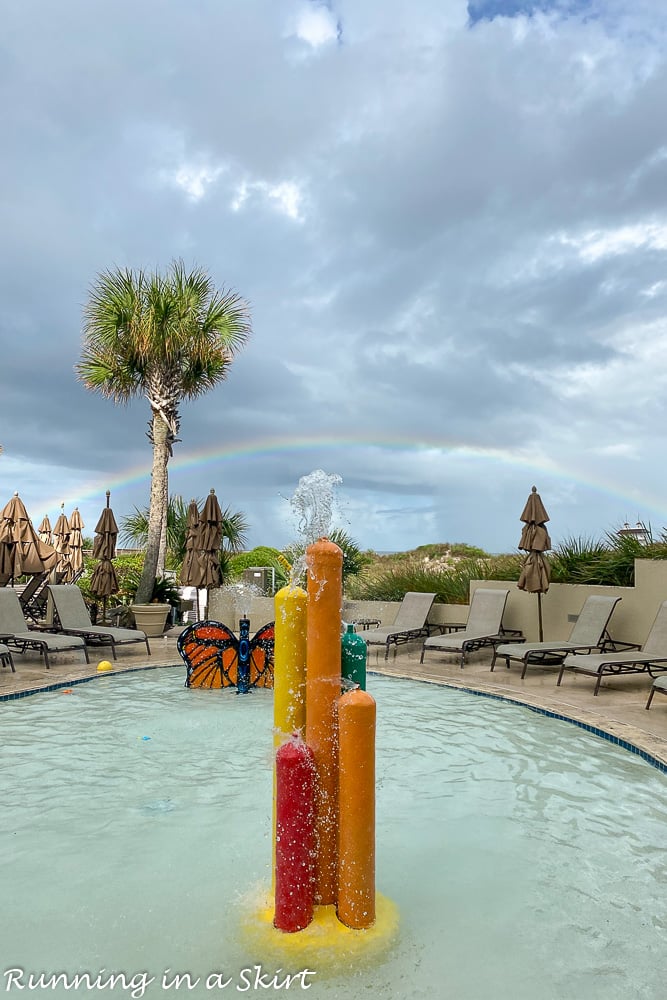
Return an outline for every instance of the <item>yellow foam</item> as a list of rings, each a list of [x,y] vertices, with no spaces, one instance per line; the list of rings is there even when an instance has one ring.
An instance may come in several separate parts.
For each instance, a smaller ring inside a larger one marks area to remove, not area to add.
[[[352,930],[337,920],[335,906],[331,905],[315,907],[314,919],[308,927],[295,933],[284,933],[273,926],[274,908],[272,900],[265,900],[258,910],[248,912],[242,922],[242,933],[257,960],[275,958],[293,968],[309,967],[320,975],[329,971],[339,971],[342,961],[352,960],[357,967],[359,963],[374,962],[382,956],[396,938],[399,924],[398,908],[390,899],[376,894],[376,920],[372,927],[362,930]]]

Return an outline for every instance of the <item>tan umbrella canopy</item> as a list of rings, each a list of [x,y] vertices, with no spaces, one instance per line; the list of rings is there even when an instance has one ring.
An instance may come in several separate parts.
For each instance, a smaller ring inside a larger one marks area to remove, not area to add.
[[[51,545],[52,535],[52,529],[48,515],[45,516],[39,526],[38,530],[39,536],[41,541]]]
[[[191,501],[188,509],[187,518],[186,553],[180,575],[181,585],[197,587],[197,614],[199,618],[199,588],[209,589],[221,586],[222,580],[219,558],[219,551],[222,539],[223,527],[222,512],[213,488],[212,488],[200,514],[195,500]]]
[[[519,589],[538,595],[538,614],[539,642],[543,641],[543,630],[541,600],[541,595],[548,591],[550,580],[550,566],[543,553],[551,549],[551,541],[545,525],[550,518],[534,485],[520,518],[524,525],[518,548],[527,552],[517,585]]]
[[[203,579],[202,586],[208,589],[222,586],[222,577],[219,558],[219,551],[222,539],[223,526],[222,519],[222,512],[213,488],[211,489],[201,514],[200,523],[200,535],[201,555],[203,567]]]
[[[110,506],[110,491],[106,491],[106,505],[96,525],[93,546],[93,557],[99,560],[92,575],[90,586],[91,592],[104,599],[118,592],[119,588],[117,577],[112,561],[115,556],[118,527],[112,510]]]
[[[204,586],[204,565],[201,550],[201,525],[199,508],[196,499],[191,499],[186,516],[186,525],[185,554],[180,575],[180,581],[182,585],[196,588],[196,607],[197,619],[200,615],[199,602],[199,588]]]
[[[70,542],[71,530],[69,521],[64,512],[64,502],[61,506],[61,512],[57,520],[53,529],[53,544],[58,556],[58,561],[56,567],[56,572],[61,582],[65,583],[69,583],[72,579],[73,574],[70,556]]]
[[[0,586],[23,575],[33,575],[49,572],[56,564],[58,557],[53,547],[40,539],[18,494],[13,497],[0,513]]]
[[[191,499],[186,516],[186,525],[185,554],[180,575],[181,585],[197,587],[203,586],[203,565],[198,553],[201,548],[201,530],[200,515],[196,499]]]
[[[82,533],[84,525],[77,506],[72,513],[69,519],[70,529],[70,562],[72,570],[72,579],[77,579],[83,571],[83,538]]]

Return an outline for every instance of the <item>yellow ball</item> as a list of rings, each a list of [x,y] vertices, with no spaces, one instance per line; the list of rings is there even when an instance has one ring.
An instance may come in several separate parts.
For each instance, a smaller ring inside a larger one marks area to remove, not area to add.
[[[113,666],[112,663],[106,660],[98,662],[97,671],[101,672],[113,670]]]

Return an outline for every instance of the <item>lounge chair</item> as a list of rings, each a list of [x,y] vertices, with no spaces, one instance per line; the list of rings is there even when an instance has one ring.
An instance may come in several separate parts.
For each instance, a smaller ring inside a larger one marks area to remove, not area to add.
[[[654,694],[659,693],[667,695],[667,676],[662,676],[655,679],[652,686],[647,703],[645,707],[647,711],[650,707]]]
[[[424,642],[419,662],[423,663],[425,651],[460,652],[460,664],[462,669],[467,654],[485,646],[493,645],[505,634],[502,630],[502,619],[509,591],[505,589],[478,588],[474,591],[469,610],[467,622],[462,630],[428,638]]]
[[[113,659],[117,659],[116,645],[140,642],[145,643],[149,656],[151,652],[147,636],[142,630],[92,625],[84,599],[78,587],[71,585],[52,585],[48,588],[54,611],[54,623],[58,623],[62,632],[69,635],[80,635],[89,645],[94,643],[111,646]]]
[[[589,674],[596,677],[594,696],[598,693],[603,676],[616,675],[627,673],[648,673],[653,678],[653,668],[662,671],[667,669],[667,600],[661,605],[644,644],[639,652],[614,652],[583,655],[571,654],[567,655],[561,667],[557,682],[559,686],[565,670],[570,669],[576,672]]]
[[[36,623],[45,616],[46,604],[46,589],[49,574],[45,572],[33,575],[25,587],[18,594],[19,600],[24,616]]]
[[[612,642],[607,632],[607,627],[614,608],[621,598],[617,597],[592,595],[587,598],[567,640],[532,643],[499,645],[495,647],[491,668],[493,672],[497,657],[505,658],[506,668],[510,667],[510,660],[520,661],[523,665],[521,680],[525,677],[528,666],[560,666],[568,653],[589,653],[606,648],[604,644]]]
[[[436,595],[433,593],[407,592],[404,597],[395,619],[391,625],[370,629],[361,634],[368,645],[385,645],[385,660],[388,659],[389,647],[392,644],[396,645],[415,640],[429,635],[429,627],[427,620]]]
[[[3,667],[9,665],[13,673],[15,669],[12,657],[11,652],[7,646],[3,644],[0,644],[0,663],[2,663]]]
[[[30,629],[23,614],[17,594],[11,588],[1,587],[0,592],[0,636],[5,643],[23,653],[27,649],[35,650],[43,656],[47,670],[50,666],[48,654],[72,650],[81,650],[84,654],[87,663],[89,660],[88,653],[83,639],[72,636],[61,636]]]

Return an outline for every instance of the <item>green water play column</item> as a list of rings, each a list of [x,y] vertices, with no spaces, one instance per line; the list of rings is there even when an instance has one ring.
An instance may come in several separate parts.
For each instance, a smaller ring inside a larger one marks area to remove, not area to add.
[[[366,690],[367,645],[362,636],[354,632],[353,624],[348,624],[341,640],[341,673],[344,678],[358,685],[362,690]]]

